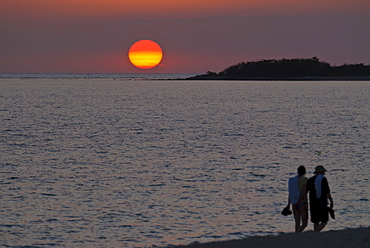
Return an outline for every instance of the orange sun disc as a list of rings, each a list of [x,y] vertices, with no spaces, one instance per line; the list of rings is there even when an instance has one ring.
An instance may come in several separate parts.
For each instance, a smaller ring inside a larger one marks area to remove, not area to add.
[[[163,55],[161,47],[155,42],[150,40],[140,40],[133,44],[130,49],[128,53],[128,56],[131,63],[135,66],[142,69],[148,69],[152,68],[156,66],[161,62]]]

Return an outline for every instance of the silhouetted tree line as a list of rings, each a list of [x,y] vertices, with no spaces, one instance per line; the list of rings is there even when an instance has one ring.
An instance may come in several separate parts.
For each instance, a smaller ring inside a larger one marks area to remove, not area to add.
[[[262,60],[254,62],[243,62],[233,65],[218,73],[208,71],[207,74],[196,76],[190,79],[286,79],[307,78],[330,77],[334,78],[341,77],[365,77],[370,76],[370,65],[358,64],[346,64],[339,66],[332,66],[326,62],[321,62],[318,58],[314,57],[310,59],[285,59],[277,60],[273,59],[267,60]]]

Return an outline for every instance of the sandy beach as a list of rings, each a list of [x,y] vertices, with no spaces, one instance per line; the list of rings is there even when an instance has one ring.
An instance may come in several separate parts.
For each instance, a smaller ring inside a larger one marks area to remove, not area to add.
[[[176,247],[197,248],[243,248],[247,247],[258,248],[274,248],[278,247],[291,248],[310,248],[314,247],[337,248],[345,248],[349,247],[364,248],[370,247],[370,227],[365,228],[350,229],[335,231],[326,231],[319,233],[308,231],[301,233],[292,233],[275,236],[264,236],[252,237],[239,240],[234,240],[218,242],[214,242],[201,244],[193,244],[182,246],[178,246]]]

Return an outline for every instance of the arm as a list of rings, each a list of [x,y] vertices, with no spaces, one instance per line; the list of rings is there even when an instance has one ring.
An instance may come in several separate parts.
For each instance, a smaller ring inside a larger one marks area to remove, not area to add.
[[[328,182],[326,178],[323,178],[326,180],[323,180],[324,185],[323,185],[325,188],[327,198],[330,202],[330,208],[333,209],[334,205],[334,203],[330,192],[330,188]]]
[[[334,204],[331,194],[329,193],[331,192],[327,193],[327,198],[329,199],[330,203],[330,208],[333,209],[334,205]]]
[[[306,201],[307,199],[307,192],[308,194],[307,187],[307,182],[306,182],[303,187],[301,192],[300,193],[300,198],[298,202]]]

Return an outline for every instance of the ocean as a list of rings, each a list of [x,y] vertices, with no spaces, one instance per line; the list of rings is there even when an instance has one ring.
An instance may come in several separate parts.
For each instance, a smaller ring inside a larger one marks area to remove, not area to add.
[[[183,73],[0,73],[0,79],[61,79],[102,79],[125,80],[158,80],[171,79],[169,80],[178,79],[185,79],[199,74]]]
[[[275,235],[294,231],[293,216],[284,217],[280,213],[287,203],[287,180],[296,174],[297,166],[304,165],[307,169],[307,177],[312,176],[315,165],[325,165],[335,205],[336,219],[330,221],[325,230],[336,230],[370,225],[370,81],[309,81],[202,81],[168,80],[187,76],[120,75],[62,74],[0,74],[1,153],[0,168],[0,247],[165,247],[173,245],[236,239],[257,235]],[[306,230],[312,230],[311,222]]]

